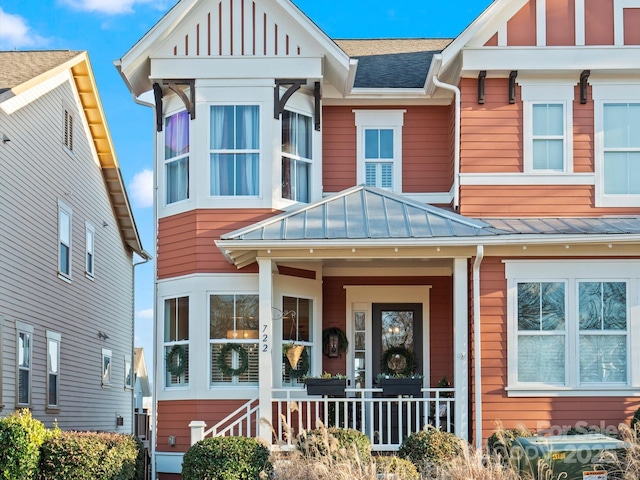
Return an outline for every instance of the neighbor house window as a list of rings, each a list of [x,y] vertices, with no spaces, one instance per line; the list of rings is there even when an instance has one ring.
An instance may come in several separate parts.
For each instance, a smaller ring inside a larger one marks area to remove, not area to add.
[[[210,114],[210,196],[257,196],[259,192],[260,131],[259,107],[254,105],[220,105],[211,107]]]
[[[102,353],[102,382],[101,382],[103,386],[111,386],[112,364],[112,350],[102,348]]]
[[[524,173],[571,173],[573,169],[573,114],[574,84],[542,84],[534,80],[521,80],[521,87],[523,106],[524,152]]]
[[[32,359],[33,347],[32,343],[34,328],[30,325],[24,324],[21,322],[16,322],[17,344],[17,398],[17,404],[20,406],[29,406],[31,403],[31,385]]]
[[[90,224],[86,222],[85,240],[86,244],[85,261],[85,271],[88,276],[93,277],[94,275],[94,247],[95,231],[94,227]]]
[[[72,113],[68,109],[64,109],[63,130],[63,144],[69,151],[73,151],[73,128],[74,118]]]
[[[284,111],[282,115],[282,198],[306,203],[310,202],[310,179],[312,164],[312,117],[289,111]]]
[[[167,205],[182,201],[189,198],[189,162],[190,140],[189,136],[190,120],[188,111],[182,111],[170,116],[165,119],[164,138],[164,155],[165,177],[165,201]]]
[[[304,385],[304,375],[311,375],[312,367],[311,362],[312,354],[313,300],[306,298],[289,297],[285,296],[282,300],[282,333],[283,355],[283,385]],[[288,352],[289,348],[303,346],[303,352],[296,362],[292,366],[292,360]]]
[[[72,209],[59,200],[58,209],[58,233],[59,237],[58,248],[58,270],[60,275],[67,278],[71,278],[72,244]]]
[[[47,407],[55,409],[59,408],[59,395],[60,373],[60,354],[61,334],[54,332],[46,331],[47,345]]]
[[[189,297],[178,297],[164,300],[164,354],[165,376],[165,385],[168,387],[189,386]]]
[[[134,379],[133,364],[131,354],[124,354],[124,386],[127,389],[133,389]]]
[[[404,110],[356,110],[357,144],[357,180],[359,184],[381,188],[399,193],[402,189],[402,130],[404,119]]]
[[[566,392],[594,389],[621,390],[633,385],[630,354],[634,339],[630,335],[631,318],[629,313],[637,309],[638,295],[630,295],[638,285],[637,264],[625,265],[619,262],[538,262],[508,261],[506,268],[509,292],[509,390],[515,391],[528,389],[532,392],[543,390],[556,390]]]
[[[211,295],[209,308],[210,322],[210,348],[211,384],[230,383],[244,385],[250,384],[257,385],[259,372],[258,368],[259,346],[259,297],[255,295]]]

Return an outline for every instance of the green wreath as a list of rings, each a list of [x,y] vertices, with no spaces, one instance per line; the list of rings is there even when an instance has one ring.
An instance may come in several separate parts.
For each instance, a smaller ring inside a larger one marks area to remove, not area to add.
[[[383,354],[381,360],[381,365],[383,373],[388,374],[395,375],[408,376],[414,374],[415,362],[415,357],[414,352],[403,346],[395,346],[387,349]],[[389,362],[396,356],[404,357],[405,361],[405,367],[400,371],[393,371],[389,366]]]
[[[222,347],[217,358],[217,367],[224,376],[239,376],[247,372],[249,365],[249,355],[246,349],[241,344],[235,343],[228,343]],[[239,356],[239,367],[234,369],[229,366],[226,356],[233,351],[237,352]]]
[[[294,378],[298,379],[306,376],[309,371],[310,367],[310,359],[306,348],[304,348],[298,362],[298,367],[296,368],[291,367],[290,363],[286,355],[283,355],[283,362],[285,366],[285,374],[290,378]]]
[[[169,373],[174,376],[180,376],[185,372],[187,364],[187,354],[184,345],[174,345],[167,353],[165,358],[166,368]]]

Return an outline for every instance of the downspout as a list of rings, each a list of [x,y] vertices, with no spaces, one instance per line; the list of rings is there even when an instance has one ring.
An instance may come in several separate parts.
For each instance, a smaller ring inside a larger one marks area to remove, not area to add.
[[[441,82],[436,75],[433,78],[433,84],[437,87],[454,92],[455,108],[454,147],[454,168],[453,191],[453,208],[458,213],[460,204],[459,199],[459,193],[460,181],[459,177],[460,167],[460,141],[461,129],[460,125],[461,119],[461,93],[459,88],[454,85]]]
[[[480,269],[484,254],[484,245],[477,245],[477,251],[473,266],[473,304],[474,326],[474,373],[475,427],[475,431],[476,449],[480,451],[482,448],[482,395],[481,354],[481,335],[480,328],[481,324],[480,317],[481,313],[480,300]]]

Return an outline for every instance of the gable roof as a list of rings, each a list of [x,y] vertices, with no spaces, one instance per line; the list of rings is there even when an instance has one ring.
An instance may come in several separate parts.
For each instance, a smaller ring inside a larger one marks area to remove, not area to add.
[[[121,172],[100,99],[87,52],[69,51],[0,51],[0,103],[8,101],[35,86],[64,71],[69,70],[80,99],[81,105],[89,127],[95,151],[99,160],[109,196],[124,242],[135,252],[144,258],[150,258],[148,253],[143,249],[126,191]]]
[[[144,356],[144,351],[142,347],[135,347],[134,350],[134,361],[133,370],[136,376],[136,378],[140,380],[140,386],[142,395],[147,397],[152,395],[152,391],[150,385],[146,363]]]
[[[358,60],[354,88],[423,88],[425,84],[433,56],[440,53],[453,39],[335,39],[336,44],[352,58]]]

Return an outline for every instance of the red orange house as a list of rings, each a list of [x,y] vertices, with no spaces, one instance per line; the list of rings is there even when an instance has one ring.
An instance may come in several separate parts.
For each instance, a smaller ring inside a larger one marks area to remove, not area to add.
[[[394,450],[407,433],[433,422],[480,446],[499,420],[507,427],[520,423],[538,431],[588,424],[610,427],[628,419],[639,405],[640,385],[640,33],[640,0],[496,0],[456,39],[331,40],[289,0],[182,0],[116,64],[131,92],[156,110],[157,291],[155,398],[157,404],[156,471],[168,478],[180,471],[181,454],[204,433],[258,435],[276,444],[284,441],[282,418],[295,429],[313,426],[316,416],[367,432],[377,450]],[[425,375],[419,395],[383,396],[382,384],[376,381],[381,370],[403,370],[410,361],[407,350],[416,356],[412,371]],[[349,379],[343,399],[309,395],[302,378],[325,372],[345,374]],[[329,328],[339,328],[349,343],[347,352],[335,355],[327,345]],[[304,354],[291,364],[284,354],[291,344],[304,345]],[[397,346],[401,354],[386,355]]]

